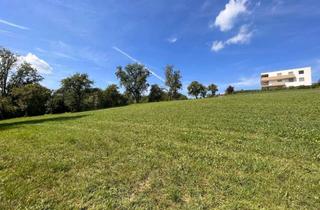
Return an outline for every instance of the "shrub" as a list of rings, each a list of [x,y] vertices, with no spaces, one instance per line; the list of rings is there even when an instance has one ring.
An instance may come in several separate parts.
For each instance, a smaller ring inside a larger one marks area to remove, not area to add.
[[[64,113],[70,111],[68,107],[66,105],[64,99],[64,95],[62,91],[60,90],[58,90],[54,92],[53,93],[48,101],[46,105],[47,108],[46,113],[53,113],[51,114]]]
[[[233,94],[234,92],[235,91],[233,86],[229,85],[226,90],[225,93],[228,94]]]
[[[10,98],[8,97],[0,97],[0,119],[5,119],[19,116],[17,114],[17,107],[13,105],[13,104]]]
[[[150,92],[148,97],[148,101],[151,102],[156,102],[163,101],[165,98],[165,92],[156,84],[155,84],[151,86]]]
[[[46,105],[49,99],[51,94],[50,90],[38,84],[31,84],[21,87],[17,88],[13,88],[11,93],[13,100],[14,104],[18,107],[19,113],[20,113],[25,116],[32,116],[45,114],[46,110]]]

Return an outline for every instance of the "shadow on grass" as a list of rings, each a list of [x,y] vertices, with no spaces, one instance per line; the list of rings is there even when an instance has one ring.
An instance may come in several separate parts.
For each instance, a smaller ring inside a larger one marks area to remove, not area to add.
[[[73,120],[82,118],[88,116],[90,116],[86,114],[86,115],[68,116],[63,116],[51,117],[43,119],[36,119],[22,120],[17,122],[13,122],[3,123],[0,121],[0,131],[2,130],[15,128],[26,125],[38,124],[42,123],[51,122],[61,122]]]

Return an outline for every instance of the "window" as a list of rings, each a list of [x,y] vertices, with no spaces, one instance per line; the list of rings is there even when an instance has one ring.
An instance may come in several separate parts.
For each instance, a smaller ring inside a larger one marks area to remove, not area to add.
[[[281,73],[277,73],[277,76],[281,76],[283,74]]]
[[[282,82],[282,80],[277,80],[277,82]]]
[[[299,82],[304,82],[305,81],[304,77],[300,77],[302,78],[299,78]]]
[[[293,75],[295,73],[291,71],[290,73],[289,71],[289,75]]]
[[[270,76],[268,74],[264,74],[260,76],[262,77],[260,78],[265,78]]]
[[[293,78],[289,78],[289,82],[294,82],[296,80]]]
[[[304,74],[304,70],[300,70],[299,73],[300,74]]]

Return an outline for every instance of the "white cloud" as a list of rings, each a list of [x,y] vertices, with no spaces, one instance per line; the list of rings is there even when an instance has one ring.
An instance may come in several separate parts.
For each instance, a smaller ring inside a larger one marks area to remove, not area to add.
[[[212,45],[211,50],[217,52],[221,50],[225,47],[225,43],[221,41],[214,41]]]
[[[233,86],[240,87],[249,87],[258,86],[260,83],[260,78],[256,76],[251,76],[253,77],[243,77],[239,79],[240,80],[234,83],[232,83]]]
[[[39,73],[44,74],[51,74],[53,69],[48,63],[43,60],[39,58],[35,55],[31,53],[29,53],[25,56],[20,56],[18,61],[18,65],[22,63],[22,62],[26,62],[31,64],[31,66],[39,71]]]
[[[167,40],[169,43],[173,43],[172,44],[177,42],[178,40],[178,38],[176,37],[170,37],[172,38],[168,38]]]
[[[245,44],[249,43],[253,35],[253,32],[248,29],[250,28],[246,25],[245,25],[241,27],[239,33],[233,37],[225,41],[214,41],[211,49],[212,51],[217,52],[221,50],[227,46],[228,45],[241,44]]]
[[[250,42],[252,35],[253,34],[251,30],[250,32],[248,26],[245,25],[241,27],[239,33],[235,36],[231,38],[226,41],[226,44],[230,45],[233,44],[244,44]]]
[[[16,24],[2,19],[0,19],[0,23],[13,27],[24,30],[29,30],[29,28],[27,27]]]
[[[225,6],[224,10],[220,11],[219,15],[217,16],[215,20],[214,25],[211,25],[211,27],[215,26],[220,28],[221,31],[227,31],[233,28],[234,25],[239,15],[244,14],[248,12],[247,7],[247,1],[249,0],[230,0]]]

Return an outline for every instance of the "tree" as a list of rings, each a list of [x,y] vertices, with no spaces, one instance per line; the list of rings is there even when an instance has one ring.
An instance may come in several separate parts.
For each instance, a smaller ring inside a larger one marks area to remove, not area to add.
[[[147,89],[149,85],[147,82],[147,79],[150,74],[150,73],[143,65],[136,63],[134,64],[128,64],[123,70],[121,66],[120,65],[117,69],[116,74],[117,77],[120,81],[121,86],[125,87],[127,93],[133,97],[136,103],[139,103],[141,99],[142,95]]]
[[[213,84],[210,84],[208,87],[208,91],[212,92],[211,93],[211,96],[215,96],[217,91],[218,91],[218,89],[217,85]]]
[[[234,92],[234,87],[230,85],[229,85],[226,90],[225,93],[228,94],[233,94]]]
[[[25,85],[32,84],[39,84],[39,82],[43,80],[43,78],[40,74],[39,76],[37,69],[33,68],[31,65],[31,64],[24,62],[18,68],[16,72],[12,75],[10,80],[9,81],[8,87],[9,90],[15,87],[21,87]]]
[[[177,99],[179,94],[178,95],[178,91],[182,88],[181,78],[182,78],[181,74],[179,70],[174,70],[174,67],[171,65],[167,65],[165,71],[165,75],[166,79],[165,83],[168,88],[169,88],[168,93],[170,99]]]
[[[59,90],[54,91],[51,96],[47,103],[47,111],[45,112],[54,114],[58,113],[62,113],[70,111],[66,104],[65,105],[65,100],[64,91],[61,89],[57,89]]]
[[[151,86],[150,92],[148,97],[148,101],[151,102],[158,102],[162,100],[163,100],[165,92],[164,94],[164,91],[156,84],[155,84]]]
[[[188,88],[188,94],[194,96],[197,100],[199,96],[200,95],[204,98],[205,98],[207,91],[205,86],[200,83],[196,81],[194,81],[188,86],[187,90]]]
[[[18,108],[20,113],[25,116],[32,116],[45,114],[46,110],[46,105],[49,98],[50,98],[51,92],[50,90],[38,84],[30,84],[20,87],[13,88],[11,94],[15,104],[16,104]]]
[[[89,88],[88,90],[87,88],[85,95],[83,105],[84,103],[84,110],[94,110],[98,109],[103,108],[103,91],[99,88]]]
[[[118,90],[118,86],[114,84],[112,84],[107,87],[103,94],[103,106],[107,108],[110,107],[114,107],[121,106],[127,104],[127,100]]]
[[[83,74],[77,73],[72,76],[64,79],[61,81],[62,85],[62,88],[65,94],[66,98],[65,98],[67,106],[69,107],[71,111],[77,111],[77,112],[82,110],[83,102],[84,97],[86,92],[91,86],[94,83],[89,78],[87,74]]]
[[[206,98],[207,94],[207,87],[201,84],[200,89],[200,94],[202,98]]]
[[[0,95],[0,119],[5,119],[18,116],[17,115],[17,108],[12,102],[11,98],[7,97],[1,97]]]
[[[8,79],[10,72],[12,69],[17,60],[17,59],[16,55],[11,52],[11,51],[4,48],[3,48],[1,49],[0,50],[0,82],[1,96],[7,96],[8,90],[7,92],[8,84]]]
[[[188,100],[188,97],[186,95],[179,93],[178,92],[178,96],[177,100]]]

